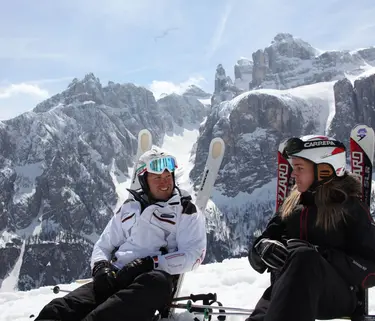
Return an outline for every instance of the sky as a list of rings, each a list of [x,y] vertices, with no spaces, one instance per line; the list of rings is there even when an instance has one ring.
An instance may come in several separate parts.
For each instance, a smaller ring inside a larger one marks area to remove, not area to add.
[[[350,0],[191,0],[105,0],[58,0],[54,1],[28,0],[7,1],[0,0],[0,120],[9,119],[34,108],[36,104],[65,89],[74,77],[80,79],[92,71],[104,86],[109,81],[121,83],[129,82],[151,89],[157,99],[163,93],[180,93],[192,83],[209,92],[213,92],[215,71],[220,62],[228,74],[233,80],[235,62],[243,56],[251,59],[252,53],[269,45],[278,32],[287,32],[308,42],[314,47],[321,50],[351,50],[375,45],[375,2],[371,0],[354,1]]]

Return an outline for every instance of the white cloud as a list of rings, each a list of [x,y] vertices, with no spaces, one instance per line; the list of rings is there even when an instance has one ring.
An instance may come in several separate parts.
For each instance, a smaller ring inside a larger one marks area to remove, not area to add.
[[[39,87],[40,86],[29,84],[24,83],[21,83],[17,84],[12,84],[6,87],[2,88],[0,88],[0,99],[6,98],[10,98],[12,96],[21,94],[25,94],[35,96],[42,98],[47,98],[49,95],[48,91]]]
[[[191,77],[187,80],[183,82],[177,84],[172,82],[166,81],[153,81],[149,87],[149,88],[153,93],[156,99],[163,97],[161,96],[166,94],[166,95],[174,93],[178,94],[182,94],[191,85],[201,86],[203,84],[201,83],[206,83],[206,81],[203,77],[199,76],[197,77]]]
[[[45,89],[42,88],[37,85],[25,83],[20,83],[16,84],[11,84],[6,86],[0,87],[0,120],[4,120],[12,118],[17,116],[25,112],[32,110],[35,106],[37,104],[49,97],[49,92]]]

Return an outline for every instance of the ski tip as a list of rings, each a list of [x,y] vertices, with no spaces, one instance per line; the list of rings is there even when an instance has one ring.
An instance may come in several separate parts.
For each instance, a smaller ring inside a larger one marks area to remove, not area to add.
[[[288,141],[288,137],[287,139],[284,139],[280,144],[279,142],[278,152],[280,152],[282,154],[284,151],[285,146],[287,141]]]
[[[351,132],[351,136],[352,138],[357,137],[358,139],[362,137],[362,138],[369,135],[374,135],[374,129],[371,127],[367,125],[363,124],[357,124],[352,128]]]
[[[147,129],[143,129],[139,132],[138,137],[138,144],[142,151],[144,152],[151,148],[152,144],[152,137],[151,132]]]
[[[211,140],[209,149],[211,152],[212,157],[215,159],[220,157],[224,155],[225,149],[225,144],[223,139],[219,137],[216,137]]]

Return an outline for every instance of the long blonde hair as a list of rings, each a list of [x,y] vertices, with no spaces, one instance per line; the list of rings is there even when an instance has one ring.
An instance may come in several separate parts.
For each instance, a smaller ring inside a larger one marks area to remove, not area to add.
[[[321,227],[326,231],[337,228],[338,224],[341,220],[345,220],[346,213],[342,205],[350,196],[360,196],[361,190],[361,184],[359,179],[351,173],[346,173],[345,177],[336,177],[329,182],[321,186],[316,189],[314,201],[317,208],[317,216],[316,225]],[[290,215],[300,200],[301,194],[297,189],[295,184],[290,194],[286,199],[280,208],[281,218],[284,219]]]

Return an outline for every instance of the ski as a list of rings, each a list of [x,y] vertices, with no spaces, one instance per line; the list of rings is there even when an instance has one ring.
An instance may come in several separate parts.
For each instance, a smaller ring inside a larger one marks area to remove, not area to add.
[[[362,199],[370,208],[371,202],[372,171],[374,156],[374,148],[375,140],[374,131],[371,127],[364,125],[357,125],[352,129],[350,137],[350,151],[351,171],[355,174],[359,175],[361,180],[362,188]]]
[[[294,180],[291,176],[292,171],[292,167],[288,160],[284,157],[283,153],[287,139],[279,144],[277,156],[277,181],[276,204],[276,212],[278,211],[280,206],[281,206],[285,199],[288,195],[291,189],[294,184]]]
[[[130,184],[130,189],[135,190],[139,189],[141,187],[138,180],[136,176],[136,170],[138,165],[138,161],[141,155],[152,148],[152,135],[149,130],[145,129],[143,129],[139,132],[138,137],[138,145],[137,150],[132,177],[131,186]],[[131,194],[129,194],[130,198]]]
[[[195,204],[203,214],[204,214],[209,199],[219,171],[224,156],[225,150],[225,144],[222,138],[217,137],[217,138],[212,139],[209,146],[209,150],[205,166],[201,180],[200,186],[197,193]],[[180,293],[184,277],[184,274],[179,276],[177,284],[176,289],[173,296],[174,299],[178,297]],[[172,306],[169,312],[170,317],[174,312],[175,308]]]
[[[374,153],[375,139],[374,130],[369,126],[362,124],[358,124],[351,130],[350,137],[350,155],[351,171],[355,174],[359,175],[362,187],[362,201],[371,209],[371,198],[372,176],[372,170],[374,158]],[[365,315],[368,315],[368,289],[362,292],[364,300],[363,311]]]
[[[200,185],[199,189],[197,194],[195,203],[198,208],[204,213],[214,185],[219,170],[224,156],[225,148],[225,144],[222,138],[216,137],[210,142],[209,151]]]

